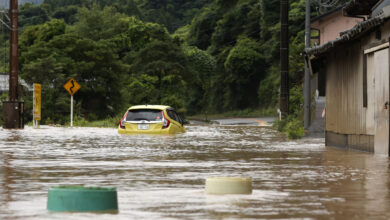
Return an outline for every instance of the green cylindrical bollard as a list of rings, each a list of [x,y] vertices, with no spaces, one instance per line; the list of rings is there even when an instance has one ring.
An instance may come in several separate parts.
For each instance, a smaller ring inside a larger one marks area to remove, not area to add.
[[[48,211],[57,212],[101,212],[118,213],[117,192],[115,188],[88,187],[79,186],[60,186],[56,187],[51,187],[48,194],[47,209]]]

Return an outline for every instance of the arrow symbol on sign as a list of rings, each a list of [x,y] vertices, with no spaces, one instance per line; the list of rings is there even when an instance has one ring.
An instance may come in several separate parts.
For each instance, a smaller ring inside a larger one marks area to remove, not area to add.
[[[72,87],[71,85],[70,90],[73,95],[73,93],[72,89],[75,87],[74,82],[74,80],[71,80]]]

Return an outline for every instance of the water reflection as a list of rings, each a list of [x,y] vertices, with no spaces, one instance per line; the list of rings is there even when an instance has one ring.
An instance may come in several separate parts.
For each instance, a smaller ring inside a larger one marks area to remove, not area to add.
[[[347,219],[351,218],[368,219],[389,219],[389,165],[388,158],[378,157],[374,155],[325,147],[322,139],[305,139],[297,141],[288,141],[285,137],[270,129],[253,126],[189,126],[187,133],[174,136],[162,136],[118,135],[115,129],[97,128],[61,128],[49,127],[11,131],[0,129],[0,219],[95,219],[172,219],[277,218]],[[108,214],[98,215],[91,213],[55,214],[46,212],[47,192],[50,186],[63,185],[68,184],[118,187],[120,213],[114,216]],[[252,176],[254,189],[252,195],[220,196],[208,195],[204,194],[204,181],[208,176]]]

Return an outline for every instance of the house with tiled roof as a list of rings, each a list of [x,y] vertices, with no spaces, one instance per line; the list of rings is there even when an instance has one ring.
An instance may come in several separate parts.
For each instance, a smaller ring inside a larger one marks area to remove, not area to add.
[[[343,9],[343,16],[356,17],[364,17],[365,19],[346,31],[341,32],[337,38],[320,45],[314,46],[305,50],[306,56],[309,60],[311,71],[322,73],[325,80],[326,105],[325,136],[326,145],[356,149],[389,156],[390,152],[390,113],[390,82],[389,78],[390,70],[389,40],[390,36],[390,0],[351,0]]]

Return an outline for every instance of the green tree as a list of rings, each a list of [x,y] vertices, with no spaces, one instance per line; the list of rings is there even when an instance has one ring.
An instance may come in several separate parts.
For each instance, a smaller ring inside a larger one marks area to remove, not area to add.
[[[85,7],[79,9],[78,13],[76,16],[78,21],[74,25],[70,31],[77,33],[80,37],[84,37],[96,41],[102,39],[107,39],[119,34],[123,32],[127,26],[126,22],[124,20],[124,15],[117,13],[115,8],[111,7],[106,7],[102,10],[99,5],[95,4],[91,6],[91,10]]]
[[[190,28],[188,36],[189,36],[188,40],[188,44],[194,46],[198,47],[200,49],[205,50],[210,46],[211,42],[211,38],[215,28],[216,24],[216,23],[221,15],[216,10],[215,6],[211,6],[211,8],[205,8],[203,12],[198,16],[193,19],[192,24]]]
[[[184,47],[184,51],[187,57],[192,76],[191,82],[187,84],[187,106],[189,106],[188,113],[191,114],[196,114],[200,111],[208,112],[211,102],[210,104],[209,98],[211,94],[211,85],[212,77],[216,69],[216,62],[215,58],[205,51],[199,49],[195,47],[190,47],[186,46],[188,47]]]
[[[18,14],[18,25],[21,27],[40,24],[44,23],[49,20],[49,16],[48,13],[47,8],[40,6],[35,5],[30,3],[26,3],[19,7]]]
[[[77,20],[76,15],[78,11],[79,7],[71,5],[70,6],[66,6],[59,8],[58,8],[52,13],[52,17],[56,19],[62,19],[68,24],[72,24],[76,22]]]
[[[241,108],[243,109],[251,107],[257,107],[258,103],[257,94],[257,90],[260,80],[264,78],[264,73],[267,67],[264,56],[262,55],[259,43],[252,39],[245,37],[239,39],[237,44],[231,49],[227,58],[224,64],[225,69],[227,73],[226,77],[224,81],[225,87],[224,97],[225,99],[224,103],[226,108],[231,107],[229,108],[237,109]]]
[[[157,104],[168,104],[180,109],[184,109],[185,105],[184,98],[186,81],[189,81],[190,75],[186,67],[187,60],[179,45],[174,44],[172,41],[164,41],[156,40],[146,44],[144,48],[130,53],[125,58],[125,63],[131,63],[130,71],[130,75],[128,78],[128,84],[130,84],[133,78],[137,79],[139,75],[145,74],[153,78],[154,86],[157,89],[158,93],[152,95],[147,103],[157,100]],[[129,95],[132,95],[133,91],[129,91]]]

